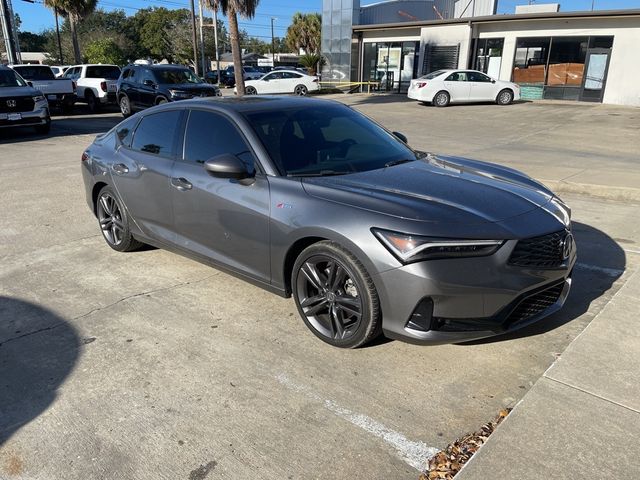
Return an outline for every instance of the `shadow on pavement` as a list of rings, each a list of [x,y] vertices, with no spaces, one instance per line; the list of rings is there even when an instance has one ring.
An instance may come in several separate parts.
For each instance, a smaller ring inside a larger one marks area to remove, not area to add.
[[[56,398],[58,389],[72,370],[79,355],[80,341],[73,327],[63,319],[51,312],[31,303],[16,299],[0,296],[0,447],[20,428],[36,418],[50,406]]]
[[[5,129],[0,129],[0,144],[6,144],[36,141],[59,137],[90,134],[88,135],[95,135],[104,133],[123,120],[120,114],[106,112],[92,115],[78,115],[62,117],[53,117],[50,132],[44,135],[36,133],[33,127],[24,127]]]
[[[476,341],[464,343],[460,345],[472,345],[497,342],[542,334],[557,328],[576,319],[588,311],[591,303],[603,295],[623,273],[626,267],[626,256],[624,250],[610,237],[605,233],[595,228],[585,224],[573,222],[573,233],[576,241],[578,253],[578,259],[572,275],[572,288],[563,308],[556,313],[534,324],[524,328],[507,334]]]

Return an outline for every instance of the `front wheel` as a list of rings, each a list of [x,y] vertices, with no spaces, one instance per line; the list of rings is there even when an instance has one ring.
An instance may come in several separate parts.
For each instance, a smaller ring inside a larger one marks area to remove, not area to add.
[[[35,130],[37,134],[45,135],[49,133],[50,132],[51,122],[50,118],[47,118],[46,123],[39,125],[35,127]]]
[[[131,111],[131,107],[129,98],[125,95],[123,95],[120,99],[119,104],[121,112],[124,118],[126,118],[130,116],[132,112]]]
[[[329,241],[322,241],[308,247],[301,253],[294,264],[291,281],[294,299],[300,315],[308,328],[318,337],[325,342],[340,348],[355,348],[363,345],[379,335],[381,330],[381,319],[378,296],[373,281],[363,266],[354,255],[339,245]]]
[[[251,86],[247,86],[245,89],[245,94],[248,95],[256,95],[257,93],[257,91],[255,87]]]
[[[86,95],[86,102],[91,113],[95,113],[99,110],[100,106],[100,104],[98,100],[93,93],[94,92],[89,91]]]
[[[297,85],[294,90],[294,94],[296,95],[303,96],[307,95],[308,91],[307,87],[304,85]]]
[[[113,249],[117,251],[124,252],[132,251],[140,248],[143,244],[135,239],[131,233],[127,214],[120,201],[111,187],[105,185],[98,195],[96,209],[96,213],[103,236],[108,245]]]
[[[513,100],[514,96],[512,91],[507,89],[503,89],[498,95],[496,101],[497,104],[502,105],[509,105]]]

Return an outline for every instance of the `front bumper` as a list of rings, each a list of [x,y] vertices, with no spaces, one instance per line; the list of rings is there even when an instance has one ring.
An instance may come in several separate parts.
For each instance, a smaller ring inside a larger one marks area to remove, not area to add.
[[[28,112],[4,113],[0,113],[0,128],[7,128],[20,127],[44,125],[51,121],[48,106],[43,106],[39,107],[36,104],[36,108],[32,111]],[[19,115],[19,118],[15,115]]]
[[[516,245],[517,240],[508,240],[495,254],[485,257],[433,260],[415,263],[377,274],[373,277],[379,295],[383,317],[383,329],[386,336],[418,344],[432,344],[457,343],[480,339],[516,330],[536,322],[560,309],[568,296],[571,284],[571,273],[576,260],[575,245],[569,258],[557,268],[539,268],[512,266],[508,261]]]

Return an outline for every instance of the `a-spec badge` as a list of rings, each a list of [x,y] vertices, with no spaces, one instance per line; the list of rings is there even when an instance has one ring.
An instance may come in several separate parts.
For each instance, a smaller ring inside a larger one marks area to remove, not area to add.
[[[280,202],[276,204],[276,208],[283,209],[292,209],[293,207],[292,205],[287,203],[281,202]]]

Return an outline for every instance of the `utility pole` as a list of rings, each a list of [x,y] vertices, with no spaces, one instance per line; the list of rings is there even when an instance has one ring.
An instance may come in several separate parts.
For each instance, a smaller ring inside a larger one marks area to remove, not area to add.
[[[271,31],[272,61],[273,65],[271,66],[275,67],[276,65],[275,56],[275,52],[274,31],[274,21],[278,19],[274,17],[271,17]]]
[[[62,52],[61,41],[59,26],[58,12],[57,7],[54,7],[54,11],[56,30],[57,40],[59,53],[59,57],[60,65],[64,65],[63,54]]]
[[[219,55],[218,36],[217,13],[218,6],[217,2],[214,2],[213,7],[213,25],[214,31],[215,53],[216,64],[217,76],[217,81],[220,85],[220,64]]]
[[[7,60],[9,64],[16,64],[21,63],[19,48],[17,41],[17,34],[14,22],[13,9],[12,11],[10,0],[0,0],[0,19],[7,55]]]
[[[203,77],[208,69],[206,65],[204,46],[203,22],[203,15],[202,0],[198,0],[199,16],[199,26],[200,48],[201,58],[202,72]]]
[[[192,27],[192,40],[193,52],[194,66],[196,75],[200,76],[199,69],[199,64],[197,50],[196,26],[195,17],[195,9],[194,0],[190,0],[191,19]]]

